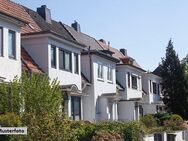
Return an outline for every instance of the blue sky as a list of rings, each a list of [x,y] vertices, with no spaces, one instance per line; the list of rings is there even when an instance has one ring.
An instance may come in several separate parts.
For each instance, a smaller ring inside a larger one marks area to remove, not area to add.
[[[174,47],[178,54],[181,60],[188,52],[188,0],[13,0],[16,2],[26,6],[34,10],[44,4],[51,9],[52,18],[57,21],[61,21],[69,25],[75,20],[76,20],[80,23],[82,32],[86,33],[98,39],[102,38],[110,42],[112,47],[119,48],[126,48],[128,51],[128,55],[136,59],[139,64],[145,69],[151,71],[156,68],[162,57],[164,57],[167,44],[171,37],[174,43]]]

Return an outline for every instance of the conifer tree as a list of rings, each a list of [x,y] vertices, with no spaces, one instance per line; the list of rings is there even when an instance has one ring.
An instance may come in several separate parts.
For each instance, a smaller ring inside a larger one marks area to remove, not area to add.
[[[188,106],[187,102],[186,87],[186,81],[185,76],[183,71],[183,67],[181,64],[177,54],[176,55],[176,51],[174,50],[172,41],[170,40],[166,49],[166,54],[165,58],[162,58],[162,62],[160,66],[161,69],[162,85],[163,101],[166,106],[166,110],[169,112],[173,112],[172,113],[181,115],[183,118],[188,119],[187,106]]]

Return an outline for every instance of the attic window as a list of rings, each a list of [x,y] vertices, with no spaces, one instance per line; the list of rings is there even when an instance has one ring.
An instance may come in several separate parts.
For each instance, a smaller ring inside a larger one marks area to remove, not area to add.
[[[34,30],[35,29],[29,22],[28,26],[32,29]]]

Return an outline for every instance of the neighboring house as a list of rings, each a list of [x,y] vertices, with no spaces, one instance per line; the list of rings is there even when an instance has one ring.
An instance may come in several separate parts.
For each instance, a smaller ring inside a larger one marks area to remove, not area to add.
[[[8,82],[10,81],[16,76],[20,77],[21,75],[21,47],[20,49],[21,43],[21,36],[20,38],[21,31],[21,27],[25,26],[28,23],[17,13],[21,11],[21,7],[15,8],[14,10],[14,5],[12,2],[10,10],[9,8],[4,1],[1,1],[0,6],[0,81],[4,81]]]
[[[111,55],[114,52],[108,51],[104,51],[98,42],[92,37],[81,32],[80,27],[80,25],[76,22],[72,24],[72,27],[65,25],[66,28],[75,39],[76,40],[81,43],[86,45],[88,49],[84,51],[82,51],[81,62],[82,73],[84,77],[88,80],[90,84],[88,88],[83,91],[87,94],[87,96],[83,98],[83,102],[84,120],[94,121],[97,120],[97,121],[102,120],[118,120],[117,106],[118,98],[116,91],[116,63],[119,61]]]
[[[81,75],[81,68],[80,57],[81,51],[85,46],[81,44],[74,40],[70,34],[65,28],[61,22],[57,22],[51,19],[51,14],[49,9],[44,5],[39,8],[38,7],[36,12],[23,6],[25,12],[29,15],[29,24],[28,24],[30,28],[26,27],[29,29],[23,28],[22,31],[22,46],[29,54],[37,64],[39,68],[50,77],[50,80],[57,79],[62,90],[65,99],[64,104],[64,109],[68,117],[70,117],[75,120],[79,120],[83,119],[82,100],[83,92],[82,94]]]
[[[144,116],[146,114],[154,114],[158,112],[163,111],[164,104],[163,103],[161,99],[161,77],[158,76],[152,73],[148,72],[147,72],[143,74],[143,82],[142,80],[143,86],[143,92],[144,90],[143,98],[142,109],[143,107],[143,112]]]
[[[120,93],[122,97],[118,104],[119,120],[138,120],[140,116],[144,115],[143,114],[141,105],[139,105],[139,101],[141,101],[142,97],[142,75],[145,71],[140,67],[134,59],[130,57],[125,54],[125,50],[121,50],[124,51],[125,58],[121,58],[121,63],[117,64],[117,74],[116,72],[118,82],[126,89]]]

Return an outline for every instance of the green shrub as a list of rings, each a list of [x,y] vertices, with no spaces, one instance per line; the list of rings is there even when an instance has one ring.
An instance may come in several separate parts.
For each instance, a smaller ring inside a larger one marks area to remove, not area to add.
[[[129,121],[131,122],[127,122],[124,127],[123,132],[124,139],[127,141],[143,141],[143,137],[145,133],[145,130],[143,126],[138,122],[134,121]]]
[[[43,114],[36,116],[35,114],[31,113],[29,114],[24,114],[22,118],[23,123],[27,126],[28,131],[28,135],[25,138],[25,140],[30,141],[51,141],[62,141],[60,140],[66,141],[70,140],[72,133],[70,129],[70,121],[63,119],[61,116],[57,115]]]
[[[153,115],[149,114],[148,115],[144,115],[140,120],[140,122],[141,122],[148,128],[152,128],[157,126],[157,122]]]
[[[96,125],[89,122],[83,121],[71,121],[70,126],[70,127],[72,134],[70,141],[90,141],[96,130]]]
[[[11,113],[7,113],[3,115],[0,115],[0,125],[3,127],[22,127],[22,124],[20,119],[19,116],[15,115],[17,114]],[[14,135],[0,135],[0,140],[5,141],[22,141],[22,136]]]
[[[169,113],[164,112],[161,112],[157,113],[153,116],[155,117],[157,122],[159,126],[163,126],[164,125],[164,121],[168,120],[170,118],[171,114]]]
[[[164,121],[164,126],[165,130],[175,131],[176,130],[183,130],[185,128],[183,124],[184,122],[181,116],[180,116],[176,114],[172,114],[169,119]]]

